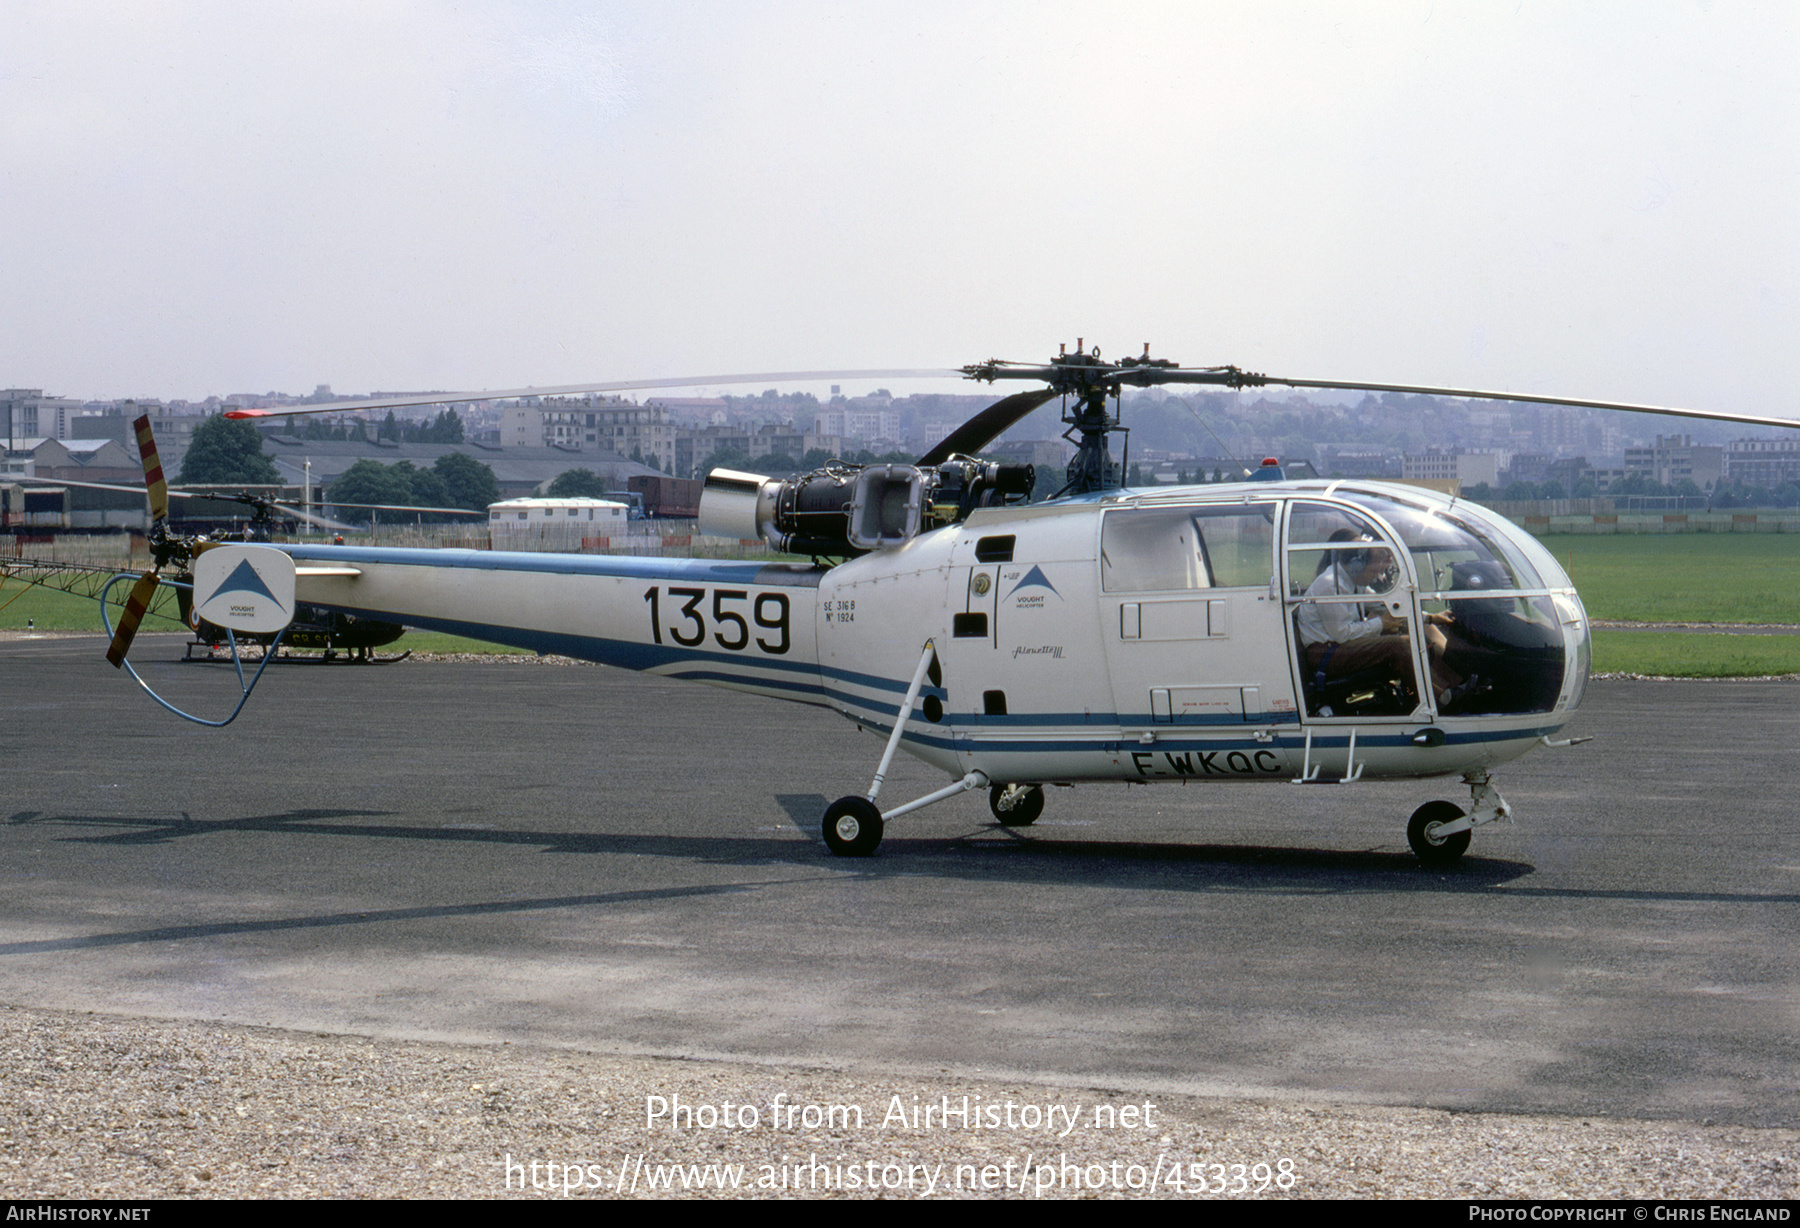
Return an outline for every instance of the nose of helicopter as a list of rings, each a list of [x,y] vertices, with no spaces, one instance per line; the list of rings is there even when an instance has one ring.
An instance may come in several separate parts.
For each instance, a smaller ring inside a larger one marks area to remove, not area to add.
[[[1440,716],[1506,723],[1490,728],[1497,735],[1507,728],[1545,733],[1560,726],[1578,708],[1592,666],[1590,623],[1571,579],[1550,550],[1523,527],[1469,501],[1428,508],[1364,497],[1365,504],[1382,515],[1405,546],[1418,579],[1425,639]]]
[[[1447,603],[1453,614],[1446,662],[1464,674],[1467,693],[1459,687],[1445,713],[1480,718],[1537,716],[1532,726],[1545,734],[1559,728],[1579,709],[1592,667],[1591,627],[1578,593],[1560,577],[1545,575],[1546,586],[1538,595],[1517,595],[1509,589],[1491,596],[1454,599]]]
[[[1557,595],[1555,605],[1561,619],[1565,665],[1564,682],[1555,710],[1558,717],[1564,719],[1576,710],[1584,694],[1592,663],[1592,646],[1590,625],[1579,597],[1572,588],[1566,593]]]

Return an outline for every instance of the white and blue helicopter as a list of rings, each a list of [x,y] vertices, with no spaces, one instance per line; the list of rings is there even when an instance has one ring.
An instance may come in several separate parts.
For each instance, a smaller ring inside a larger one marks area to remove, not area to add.
[[[298,544],[236,547],[196,573],[194,603],[218,624],[265,632],[295,603],[827,707],[887,739],[870,787],[826,808],[822,836],[835,855],[870,856],[893,819],[970,790],[985,790],[1000,824],[1027,826],[1043,812],[1045,786],[1108,782],[1325,784],[1460,776],[1470,802],[1430,801],[1411,815],[1407,840],[1423,863],[1448,864],[1466,852],[1473,828],[1511,816],[1492,773],[1534,747],[1572,745],[1556,737],[1580,705],[1591,663],[1589,623],[1571,579],[1531,534],[1476,504],[1405,484],[1287,479],[1272,461],[1239,483],[1129,491],[1109,447],[1121,388],[1189,384],[1391,391],[1633,410],[1785,427],[1783,419],[1459,389],[1273,378],[1229,367],[1185,368],[1147,355],[1109,362],[1079,346],[1042,365],[992,361],[960,369],[968,378],[1039,385],[996,402],[910,465],[832,465],[789,479],[716,469],[705,481],[700,531],[762,540],[812,563],[748,562]],[[1031,469],[974,456],[1031,411],[1059,396],[1077,451],[1058,494],[1033,504]],[[777,379],[764,374],[334,403],[308,412],[499,397]],[[878,804],[893,754],[902,749],[945,772],[946,786],[889,809]],[[168,536],[159,517],[151,534],[158,568],[140,577],[128,605],[141,608],[165,566],[185,571],[213,547]],[[123,663],[137,622],[127,609],[108,656]],[[787,375],[943,375],[894,371]]]

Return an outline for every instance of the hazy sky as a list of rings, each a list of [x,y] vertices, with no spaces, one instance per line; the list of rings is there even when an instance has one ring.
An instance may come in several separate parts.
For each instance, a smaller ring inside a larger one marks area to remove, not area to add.
[[[1800,7],[1790,3],[981,3],[102,3],[4,1],[0,19],[0,383],[81,397],[283,391],[498,387],[731,371],[959,365],[993,356],[1039,361],[1078,335],[1103,348],[1308,377],[1444,383],[1800,415]]]

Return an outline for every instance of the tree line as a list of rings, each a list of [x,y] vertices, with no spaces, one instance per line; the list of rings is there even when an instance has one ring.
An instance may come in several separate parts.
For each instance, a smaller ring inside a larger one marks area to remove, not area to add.
[[[357,461],[327,489],[327,504],[364,504],[415,507],[465,508],[471,511],[485,511],[488,505],[499,500],[498,482],[490,466],[460,453],[452,453],[439,457],[429,469],[420,469],[405,459],[390,465],[366,459]],[[454,515],[423,513],[426,521],[457,520]],[[359,508],[352,519],[366,519]]]
[[[480,512],[499,499],[499,486],[491,467],[464,454],[452,453],[439,457],[428,470],[403,460],[390,465],[366,459],[358,461],[327,488],[327,503],[392,505],[410,507],[464,508]],[[277,485],[283,481],[276,468],[264,453],[262,436],[249,421],[228,419],[221,415],[209,418],[196,429],[176,480],[183,485]],[[460,436],[461,424],[450,411],[444,411],[435,427]],[[428,520],[449,520],[455,516],[426,514]],[[353,519],[367,519],[359,510]]]

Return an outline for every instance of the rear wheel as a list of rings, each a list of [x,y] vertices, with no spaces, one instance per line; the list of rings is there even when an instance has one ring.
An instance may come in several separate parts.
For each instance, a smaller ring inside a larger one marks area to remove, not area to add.
[[[837,856],[865,857],[873,854],[883,838],[884,825],[878,808],[864,796],[852,795],[838,800],[828,807],[823,818],[823,837],[830,850]]]
[[[1411,816],[1407,832],[1409,844],[1422,863],[1431,866],[1446,865],[1454,862],[1464,854],[1470,845],[1471,831],[1465,830],[1445,836],[1437,834],[1437,829],[1463,817],[1463,812],[1453,803],[1446,801],[1435,801],[1422,806]]]

